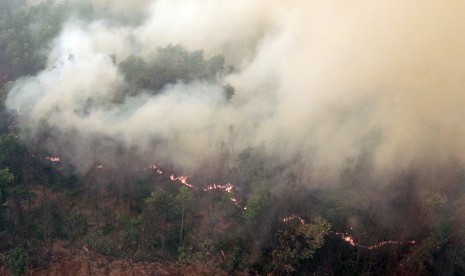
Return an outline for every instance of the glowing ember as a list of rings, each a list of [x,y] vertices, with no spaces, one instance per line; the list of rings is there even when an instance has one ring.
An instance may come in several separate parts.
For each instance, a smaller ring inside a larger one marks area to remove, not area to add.
[[[202,188],[202,191],[221,190],[223,190],[228,193],[232,193],[232,191],[234,187],[231,183],[223,184],[218,184],[214,183],[209,185],[204,188]],[[176,176],[172,173],[169,177],[171,181],[177,181],[183,184],[183,185],[192,189],[198,189],[197,187],[192,184],[188,183],[188,180],[189,176]],[[161,168],[154,164],[153,164],[146,167],[139,169],[134,169],[137,171],[147,170],[151,170],[160,175],[164,174],[164,172]],[[233,200],[232,200],[234,202],[238,202]]]
[[[234,185],[230,183],[222,184],[218,184],[214,183],[199,189],[205,192],[216,190],[222,190],[229,194],[233,193]],[[172,173],[169,178],[172,182],[179,182],[190,189],[199,190],[198,187],[188,182],[189,176],[176,176]],[[134,170],[138,171],[147,170],[151,170],[158,174],[162,175],[166,172],[161,169],[161,168],[154,164],[144,168],[136,169]],[[237,199],[233,197],[229,198],[233,204],[238,207],[246,211],[248,207],[241,207]],[[301,219],[302,223],[305,222]]]
[[[203,189],[202,190],[204,191],[208,191],[218,189],[222,189],[226,191],[227,193],[231,193],[233,188],[233,185],[229,183],[228,183],[224,185],[216,184],[214,183],[210,185]]]
[[[180,176],[176,177],[173,175],[171,175],[170,178],[170,180],[175,181],[179,181],[184,185],[190,188],[196,189],[196,187],[191,184],[190,185],[187,181],[188,177],[186,176]]]
[[[135,169],[136,171],[147,170],[152,170],[161,175],[162,173],[163,175],[163,171],[155,165],[148,165],[150,166],[140,169]]]
[[[151,165],[150,164],[149,169],[156,171],[155,172],[159,174],[163,174],[163,171],[155,165]]]
[[[331,231],[334,234],[341,237],[344,241],[352,246],[366,249],[371,250],[390,244],[397,245],[404,245],[408,244],[412,245],[416,243],[416,241],[415,240],[405,241],[398,241],[392,240],[382,241],[378,243],[371,245],[363,245],[355,242],[355,239],[347,233],[343,233]]]
[[[241,207],[239,204],[237,199],[233,197],[230,198],[230,199],[233,204],[238,207],[244,210],[247,210],[247,207]]]
[[[343,236],[343,240],[350,244],[350,245],[355,246],[356,246],[356,244],[353,238],[349,236]]]
[[[343,233],[332,231],[329,232],[332,233],[336,235],[341,237],[343,241],[344,241],[352,246],[366,249],[371,250],[390,244],[397,245],[402,245],[409,244],[413,245],[417,242],[413,240],[409,241],[396,241],[392,240],[382,241],[376,244],[370,245],[364,245],[357,243],[356,242],[354,238],[347,233]],[[305,224],[305,220],[300,217],[299,215],[295,214],[294,214],[287,217],[281,219],[281,221],[286,223],[293,220],[298,220],[301,224]]]
[[[287,217],[286,217],[281,220],[284,222],[288,222],[294,220],[298,220],[301,224],[305,224],[305,220],[300,217],[299,215],[295,214],[292,215]]]
[[[414,240],[408,241],[396,241],[392,240],[382,241],[376,244],[370,245],[363,245],[356,242],[354,238],[347,233],[343,233],[332,231],[329,232],[341,237],[343,241],[344,241],[352,246],[372,250],[389,244],[398,245],[410,244],[412,245],[416,243]],[[223,184],[224,185],[214,183],[209,185],[202,189],[202,191],[223,190],[228,193],[232,193],[234,187],[231,183]],[[192,189],[198,189],[197,187],[189,183],[188,182],[188,176],[175,176],[174,174],[170,174],[170,181],[177,181],[188,187]],[[298,215],[294,214],[287,217],[281,219],[281,221],[286,223],[293,220],[297,220],[301,224],[305,224],[305,220]],[[158,166],[154,165],[149,165],[148,167],[140,169],[136,169],[137,171],[144,170],[152,170],[160,175],[164,173]],[[62,158],[53,156],[47,156],[46,159],[51,162],[60,162]],[[247,207],[243,207],[239,206],[238,200],[232,196],[230,199],[232,203],[238,207],[242,208],[243,210],[247,210]],[[104,167],[101,163],[96,166],[97,169],[103,169]]]
[[[232,191],[234,187],[231,183],[223,184],[224,185],[220,184],[213,183],[201,189],[201,190],[205,192],[215,190],[223,190],[228,193],[232,193]],[[173,174],[170,175],[170,180],[173,181],[178,181],[189,188],[197,190],[198,188],[192,184],[188,183],[188,176],[176,176]],[[155,170],[157,173],[162,174],[163,172],[156,165],[152,165],[148,168]],[[230,199],[233,204],[240,208],[242,208],[239,204],[236,198],[230,198]],[[247,207],[243,207],[244,210],[247,210]]]
[[[228,193],[232,193],[232,189],[235,187],[230,183],[225,184],[223,185],[214,183],[210,185],[209,185],[202,189],[202,191],[221,190],[223,190]],[[177,177],[172,174],[169,179],[173,181],[178,181],[182,183],[184,185],[190,188],[197,189],[197,187],[191,184],[187,181],[189,177],[187,176],[177,176]],[[160,175],[163,172],[159,171]]]
[[[61,161],[61,158],[60,157],[48,156],[47,155],[46,160],[47,160],[51,162],[52,162],[56,163]]]

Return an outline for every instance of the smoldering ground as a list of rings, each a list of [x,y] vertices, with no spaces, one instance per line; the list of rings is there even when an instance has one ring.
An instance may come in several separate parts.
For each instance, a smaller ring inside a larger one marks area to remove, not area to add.
[[[126,24],[98,13],[109,6],[103,1],[90,1],[96,11],[93,20],[84,20],[75,16],[69,19],[60,34],[49,45],[47,67],[36,75],[17,79],[9,91],[7,105],[10,110],[21,110],[20,137],[30,142],[45,124],[51,131],[50,151],[57,151],[84,171],[91,165],[91,144],[98,140],[101,145],[110,140],[136,150],[150,162],[170,162],[187,171],[195,171],[207,159],[215,158],[222,144],[227,144],[231,156],[245,148],[263,145],[275,162],[287,162],[297,156],[308,156],[316,174],[331,174],[338,171],[346,158],[355,157],[368,150],[376,173],[384,174],[416,167],[441,165],[452,160],[463,161],[465,127],[463,123],[465,58],[462,52],[465,45],[465,4],[458,1],[420,0],[407,1],[271,1],[158,0],[154,1],[139,1],[140,5],[126,5],[124,1],[112,1],[110,13],[127,17],[126,23],[136,16],[138,21]],[[121,89],[127,81],[119,66],[126,58],[134,55],[147,61],[154,57],[158,47],[181,44],[189,51],[203,50],[205,59],[222,53],[233,68],[209,80],[197,79],[169,84],[158,91],[144,92],[121,96]],[[222,90],[227,83],[235,88],[235,96],[229,101],[223,97]],[[100,161],[110,163],[114,158],[109,150]]]

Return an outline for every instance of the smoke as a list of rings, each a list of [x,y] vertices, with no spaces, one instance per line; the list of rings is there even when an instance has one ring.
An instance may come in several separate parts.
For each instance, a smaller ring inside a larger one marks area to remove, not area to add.
[[[102,17],[89,22],[74,18],[68,22],[52,44],[46,69],[34,76],[16,80],[9,93],[6,105],[12,110],[21,110],[21,136],[30,141],[44,121],[53,130],[55,145],[73,145],[74,151],[62,149],[75,164],[87,163],[90,142],[100,137],[132,147],[141,153],[150,153],[153,161],[171,162],[187,170],[195,170],[205,160],[216,154],[221,144],[235,142],[232,151],[237,152],[246,147],[264,145],[271,155],[284,162],[297,154],[309,156],[317,170],[328,173],[336,172],[347,157],[358,156],[364,150],[370,150],[375,170],[380,174],[416,166],[442,164],[451,159],[463,161],[465,125],[461,122],[464,116],[465,58],[462,52],[465,45],[465,2],[429,0],[397,1],[269,1],[159,0],[128,5],[123,1],[111,1],[112,11],[146,16],[139,23],[123,25]],[[141,93],[121,98],[121,89],[126,81],[118,65],[131,54],[149,60],[157,48],[179,43],[190,50],[202,49],[207,57],[223,53],[233,70],[215,80],[202,80],[168,85],[159,93]],[[237,90],[231,102],[222,97],[222,86],[229,83]],[[109,1],[91,1],[96,8],[106,7]],[[106,162],[115,159],[109,155]]]

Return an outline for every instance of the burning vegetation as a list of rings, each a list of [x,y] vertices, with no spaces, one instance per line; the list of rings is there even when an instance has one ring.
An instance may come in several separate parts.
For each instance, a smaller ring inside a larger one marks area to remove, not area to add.
[[[133,267],[169,267],[173,271],[194,271],[201,266],[203,274],[256,275],[458,275],[465,274],[465,170],[463,118],[465,61],[461,59],[465,32],[465,5],[436,0],[378,3],[357,0],[343,4],[334,0],[303,2],[258,0],[254,1],[168,0],[109,1],[105,0],[58,1],[0,0],[0,270],[16,275],[48,265],[54,269],[74,260],[127,260]]]

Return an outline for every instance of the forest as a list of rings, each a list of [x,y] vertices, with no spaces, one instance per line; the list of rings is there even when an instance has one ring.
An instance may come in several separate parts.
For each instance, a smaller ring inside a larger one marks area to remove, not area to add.
[[[373,94],[342,95],[334,101],[300,97],[289,102],[283,95],[298,96],[286,91],[302,88],[295,83],[299,79],[285,75],[287,62],[263,45],[274,40],[265,34],[265,18],[256,31],[232,32],[247,42],[216,41],[216,37],[227,36],[212,31],[191,41],[184,36],[194,36],[189,30],[179,36],[171,35],[181,23],[170,21],[169,32],[156,31],[151,46],[145,34],[151,26],[178,12],[178,5],[198,5],[189,1],[174,4],[160,0],[128,13],[124,4],[101,1],[48,1],[0,0],[0,275],[27,275],[61,262],[82,256],[139,263],[189,267],[203,266],[207,270],[197,275],[465,275],[465,167],[460,152],[462,125],[459,112],[463,95],[448,94],[455,107],[440,105],[416,125],[416,106],[400,104],[396,114],[385,101],[381,105]],[[400,80],[395,88],[380,84],[353,86],[353,82],[327,86],[329,91],[343,89],[403,90],[392,97],[407,97],[411,87]],[[210,1],[198,1],[204,4],[194,20],[218,19],[219,6],[211,9]],[[367,118],[380,115],[409,122],[396,128],[388,119],[373,122]],[[443,87],[458,92],[463,84],[457,80],[457,86]],[[289,56],[289,62],[299,68],[299,60]],[[241,26],[244,15],[230,26]],[[277,50],[288,42],[277,39]],[[399,129],[413,132],[404,136],[397,133]],[[302,111],[304,105],[318,113]],[[305,75],[317,71],[308,66]],[[260,34],[262,40],[247,40]],[[423,97],[428,98],[429,90],[425,88]],[[327,85],[323,80],[314,87]],[[442,121],[442,113],[451,115]],[[316,119],[306,118],[313,113]]]

